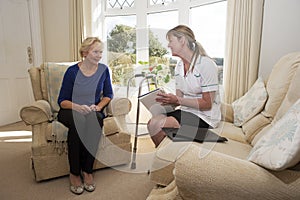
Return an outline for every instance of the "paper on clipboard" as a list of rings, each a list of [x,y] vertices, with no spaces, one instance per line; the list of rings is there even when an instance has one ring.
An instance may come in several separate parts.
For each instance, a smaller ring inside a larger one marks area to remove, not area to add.
[[[138,97],[140,102],[150,111],[152,115],[155,115],[169,112],[174,110],[174,108],[170,105],[166,105],[162,106],[160,103],[155,100],[157,98],[157,94],[160,93],[164,93],[164,91],[162,88],[158,88],[156,89],[151,91]]]

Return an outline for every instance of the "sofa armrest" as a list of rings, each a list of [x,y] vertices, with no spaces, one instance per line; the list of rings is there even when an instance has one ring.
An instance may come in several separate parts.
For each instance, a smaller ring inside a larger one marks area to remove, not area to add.
[[[222,120],[227,122],[231,122],[232,124],[234,117],[233,109],[231,105],[231,104],[226,103],[222,102],[221,105],[221,112]]]
[[[108,116],[114,116],[125,115],[129,113],[131,109],[131,102],[128,98],[118,97],[117,97],[112,99],[106,108],[106,112]]]
[[[50,105],[47,101],[43,100],[38,100],[29,105],[23,107],[20,111],[20,116],[23,121],[28,125],[33,125],[49,121],[52,121],[53,119],[52,113]]]
[[[201,148],[194,145],[186,151],[175,164],[175,178],[179,193],[184,199],[281,199],[285,196],[285,199],[293,199],[294,196],[300,195],[300,191],[295,188],[299,188],[300,180],[299,175],[292,175],[297,177],[288,183],[277,175],[249,161],[213,151],[209,152],[205,157],[200,158],[199,155]]]

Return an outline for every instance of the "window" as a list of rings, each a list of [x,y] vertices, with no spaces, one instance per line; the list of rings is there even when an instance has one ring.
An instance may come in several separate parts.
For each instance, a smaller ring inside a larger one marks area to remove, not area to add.
[[[107,3],[107,8],[117,8],[122,9],[126,7],[133,7],[134,5],[134,0],[108,0]]]
[[[88,27],[92,34],[98,36],[104,41],[106,45],[102,60],[107,63],[112,72],[112,80],[116,97],[127,97],[127,91],[128,81],[134,74],[143,73],[155,73],[159,84],[163,85],[168,92],[175,92],[174,69],[178,61],[178,57],[172,57],[167,46],[166,34],[168,30],[180,24],[185,24],[190,26],[194,32],[198,41],[203,45],[210,57],[214,57],[219,67],[219,75],[220,83],[222,83],[223,62],[225,43],[225,33],[227,0],[123,0],[91,0],[91,27]],[[131,82],[128,95],[133,104],[137,105],[137,99],[139,80]],[[144,114],[140,117],[139,124],[146,124],[151,115],[142,107],[140,112]],[[128,116],[127,123],[135,123],[137,108],[134,106],[132,110]],[[147,88],[143,87],[143,93]]]
[[[92,22],[98,22],[101,18],[101,25],[94,23],[92,29],[101,32],[101,38],[107,39],[107,55],[103,60],[108,63],[112,71],[113,85],[126,87],[128,78],[139,71],[139,68],[144,67],[150,69],[156,65],[166,65],[172,75],[172,71],[177,62],[177,58],[170,56],[165,35],[168,30],[179,24],[186,24],[190,26],[194,32],[198,41],[203,45],[209,55],[214,58],[218,65],[220,70],[220,83],[222,83],[223,60],[224,56],[227,1],[213,0],[189,0],[185,1],[169,0],[92,0],[93,13]],[[168,83],[172,83],[172,77]],[[95,17],[94,13],[100,14]]]
[[[172,58],[169,50],[167,46],[168,42],[166,39],[166,34],[168,30],[178,25],[178,11],[169,11],[165,12],[154,13],[148,14],[147,19],[149,30],[149,64],[151,68],[151,72],[157,74],[157,81],[159,86],[163,85],[165,89],[166,88],[171,92],[175,92],[174,73],[174,69],[177,61]]]
[[[200,6],[194,7],[190,9],[191,16],[190,21],[190,25],[195,34],[196,38],[203,46],[209,56],[214,58],[219,68],[219,83],[222,84],[223,80],[223,60],[225,52],[225,37],[226,21],[227,1],[223,1],[221,2],[213,3]]]
[[[163,46],[167,48],[166,33],[168,30],[178,25],[178,11],[169,11],[165,12],[151,13],[147,15],[147,23],[150,30],[157,36],[158,36],[159,40]]]
[[[159,4],[164,5],[172,2],[176,2],[176,0],[149,0],[150,5],[155,5]]]
[[[136,62],[135,54],[136,52],[136,32],[135,28],[136,16],[134,15],[127,16],[105,17],[105,23],[107,26],[107,51],[108,59],[107,57],[108,64],[112,71],[112,83],[115,85],[122,86],[126,85],[129,78],[134,75],[134,66]]]

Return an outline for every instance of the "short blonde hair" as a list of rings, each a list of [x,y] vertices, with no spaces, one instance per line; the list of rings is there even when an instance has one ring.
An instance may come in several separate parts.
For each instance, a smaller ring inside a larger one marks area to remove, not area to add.
[[[84,56],[84,53],[87,53],[92,45],[97,42],[100,42],[98,43],[102,44],[102,41],[97,37],[87,37],[82,43],[80,48],[79,51],[80,55],[83,59]]]

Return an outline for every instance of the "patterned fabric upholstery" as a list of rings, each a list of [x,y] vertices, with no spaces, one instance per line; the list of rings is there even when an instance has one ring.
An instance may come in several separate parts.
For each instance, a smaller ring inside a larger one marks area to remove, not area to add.
[[[53,113],[57,113],[59,110],[59,106],[57,103],[57,101],[60,89],[61,83],[62,83],[63,75],[68,67],[76,63],[77,62],[72,62],[56,63],[48,62],[44,64],[44,70],[45,74],[46,84],[48,95],[48,99],[51,106],[52,110]]]

